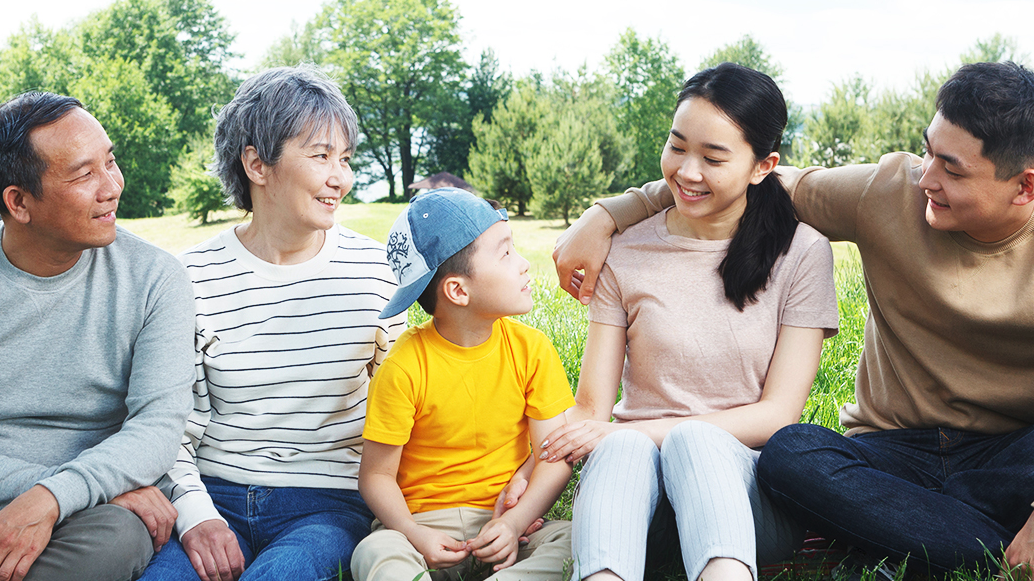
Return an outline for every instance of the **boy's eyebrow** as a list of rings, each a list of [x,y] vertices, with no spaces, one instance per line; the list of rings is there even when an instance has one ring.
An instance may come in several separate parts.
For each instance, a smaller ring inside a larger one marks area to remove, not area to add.
[[[961,168],[962,166],[959,161],[958,158],[952,155],[941,153],[937,153],[933,152],[928,137],[926,128],[923,128],[922,133],[927,151],[936,157],[941,159],[946,162]]]
[[[723,145],[712,143],[705,143],[701,145],[707,149],[715,150],[729,153],[733,153],[731,149]],[[686,138],[677,130],[673,128],[670,131],[670,133],[682,141],[686,141]]]

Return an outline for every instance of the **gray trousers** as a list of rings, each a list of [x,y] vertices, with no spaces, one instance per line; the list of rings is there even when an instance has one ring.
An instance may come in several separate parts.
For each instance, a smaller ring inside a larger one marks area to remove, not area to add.
[[[773,562],[790,555],[803,541],[803,529],[774,507],[756,485],[756,464],[759,453],[745,446],[728,433],[706,422],[689,421],[680,424],[667,435],[660,449],[646,436],[633,430],[621,430],[606,437],[591,454],[582,471],[575,498],[573,522],[573,566],[579,579],[608,568],[625,581],[643,580],[648,530],[662,496],[666,495],[674,511],[682,555],[688,578],[695,581],[712,558],[733,558],[745,563],[757,580],[757,563]]]
[[[74,579],[78,581],[128,581],[140,577],[153,554],[152,540],[143,522],[133,512],[118,506],[105,504],[81,511],[70,516],[56,527],[47,546],[30,568],[24,581],[64,581]]]

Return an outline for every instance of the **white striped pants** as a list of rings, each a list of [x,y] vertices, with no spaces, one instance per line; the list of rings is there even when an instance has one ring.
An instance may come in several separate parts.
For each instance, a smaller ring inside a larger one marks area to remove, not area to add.
[[[648,437],[630,428],[607,435],[593,451],[582,470],[574,504],[573,529],[573,553],[576,578],[583,578],[607,568],[625,581],[643,580],[648,530],[662,495],[666,494],[674,510],[682,556],[689,580],[694,581],[712,558],[733,558],[747,565],[757,580],[757,562],[770,563],[789,556],[802,543],[804,530],[772,505],[768,498],[759,491],[756,481],[756,461],[760,453],[744,446],[729,433],[703,421],[686,421],[673,428],[659,449]]]

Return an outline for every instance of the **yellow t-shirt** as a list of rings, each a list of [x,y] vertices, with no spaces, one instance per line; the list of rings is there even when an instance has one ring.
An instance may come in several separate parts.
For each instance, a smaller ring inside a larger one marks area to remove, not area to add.
[[[471,349],[454,345],[437,333],[432,320],[403,332],[370,384],[363,438],[385,444],[403,446],[397,480],[411,513],[457,507],[492,508],[500,491],[531,453],[527,418],[539,420],[553,418],[575,404],[561,361],[547,337],[540,331],[505,317],[495,322],[490,340]]]

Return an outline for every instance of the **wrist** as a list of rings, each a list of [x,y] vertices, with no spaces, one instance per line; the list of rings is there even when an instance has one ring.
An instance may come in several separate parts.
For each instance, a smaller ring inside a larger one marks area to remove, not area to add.
[[[51,491],[45,486],[37,484],[32,487],[25,494],[32,503],[42,514],[42,518],[48,520],[52,526],[58,519],[60,515],[60,506],[57,499]]]

